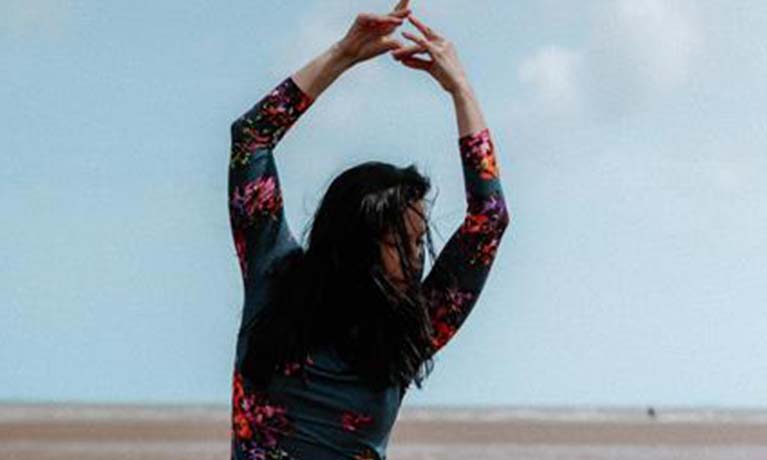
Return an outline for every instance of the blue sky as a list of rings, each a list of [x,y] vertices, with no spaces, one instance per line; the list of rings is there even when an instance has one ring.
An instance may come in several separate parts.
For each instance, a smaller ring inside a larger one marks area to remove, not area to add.
[[[512,220],[478,305],[455,339],[438,355],[436,369],[422,390],[409,393],[405,404],[761,406],[767,377],[767,287],[766,117],[763,77],[767,72],[767,4],[758,1],[708,2],[646,0],[415,2],[414,13],[455,43],[492,131]],[[228,223],[225,193],[230,123],[274,86],[342,36],[358,11],[387,12],[396,1],[354,1],[112,2],[49,0],[5,0],[0,7],[0,211],[5,218],[0,233],[0,400],[227,403],[242,289]],[[383,57],[344,74],[299,121],[276,150],[289,222],[295,233],[303,229],[329,180],[348,166],[373,158],[401,164],[416,163],[431,176],[440,193],[434,211],[439,249],[461,220],[465,208],[452,100],[426,75]]]

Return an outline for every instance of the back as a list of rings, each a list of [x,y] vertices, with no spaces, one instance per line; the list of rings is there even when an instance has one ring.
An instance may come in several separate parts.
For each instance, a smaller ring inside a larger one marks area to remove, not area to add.
[[[258,389],[241,373],[242,360],[248,343],[247,326],[258,319],[266,304],[272,286],[267,273],[275,260],[298,246],[289,229],[284,214],[280,182],[273,156],[274,148],[285,133],[312,104],[314,100],[288,76],[231,125],[232,144],[229,168],[229,206],[232,234],[245,288],[245,299],[233,375],[231,452],[234,459],[282,460],[381,460],[386,458],[386,446],[406,389],[395,385],[380,391],[369,389],[334,349],[328,347],[311,351],[301,363],[285,363],[266,388]],[[458,138],[458,145],[464,181],[466,211],[462,224],[452,234],[423,282],[424,293],[429,300],[428,312],[432,330],[430,354],[437,353],[452,339],[473,309],[487,279],[503,234],[510,220],[504,197],[490,131],[486,128]]]
[[[310,352],[306,357],[303,368],[297,363],[284,364],[265,389],[256,389],[240,372],[241,356],[238,352],[233,378],[232,421],[232,459],[294,459],[333,460],[344,459],[369,460],[386,458],[386,446],[404,394],[399,386],[391,386],[382,391],[370,390],[333,348],[326,347]],[[247,342],[247,335],[238,338],[238,351],[241,340]]]

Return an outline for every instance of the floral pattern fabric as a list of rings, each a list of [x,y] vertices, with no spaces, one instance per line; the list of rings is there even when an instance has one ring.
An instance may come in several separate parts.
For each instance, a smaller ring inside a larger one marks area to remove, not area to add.
[[[287,132],[315,101],[296,84],[291,75],[282,81],[231,125],[231,151],[228,174],[228,206],[234,247],[245,289],[245,296],[232,383],[231,459],[260,460],[382,460],[386,458],[386,445],[405,391],[398,387],[379,392],[366,388],[332,351],[314,352],[301,362],[287,363],[275,369],[275,377],[267,388],[254,388],[240,372],[240,361],[247,343],[246,324],[256,320],[264,304],[268,266],[280,256],[299,247],[286,223],[279,177],[273,157],[274,149]],[[458,146],[463,172],[466,197],[466,212],[463,222],[446,243],[422,284],[430,300],[430,315],[433,329],[432,352],[436,353],[450,341],[473,309],[488,276],[504,232],[510,220],[501,186],[493,141],[489,128],[459,137]]]

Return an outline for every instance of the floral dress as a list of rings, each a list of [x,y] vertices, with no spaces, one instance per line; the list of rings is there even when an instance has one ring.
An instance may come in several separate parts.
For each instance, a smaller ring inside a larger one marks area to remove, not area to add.
[[[266,273],[273,261],[299,246],[288,227],[284,213],[280,182],[273,156],[274,149],[286,132],[315,101],[288,76],[231,125],[231,153],[228,174],[228,200],[231,229],[245,290],[244,304],[233,372],[231,424],[231,458],[263,460],[385,460],[388,440],[406,389],[395,385],[380,391],[368,389],[335,350],[328,348],[312,351],[303,362],[287,363],[278,369],[267,387],[254,387],[240,371],[247,344],[247,326],[258,319],[270,287]],[[467,206],[463,222],[448,240],[422,284],[431,303],[430,316],[433,327],[432,349],[435,354],[452,338],[472,310],[484,285],[510,217],[505,204],[489,128],[459,137],[458,146],[463,172]]]

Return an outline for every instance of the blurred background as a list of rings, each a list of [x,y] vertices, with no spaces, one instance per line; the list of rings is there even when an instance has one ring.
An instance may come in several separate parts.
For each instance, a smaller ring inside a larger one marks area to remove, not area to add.
[[[412,1],[413,14],[455,42],[493,135],[512,222],[480,301],[459,333],[437,358],[436,368],[423,390],[410,392],[406,406],[647,406],[764,408],[767,385],[766,193],[767,99],[763,79],[767,71],[767,3],[745,0],[730,2],[595,0],[583,1]],[[342,37],[359,11],[387,13],[397,1],[181,1],[4,0],[0,5],[0,215],[0,398],[3,402],[229,404],[236,332],[243,292],[228,221],[226,190],[230,124],[283,79]],[[342,76],[296,124],[275,151],[291,229],[299,235],[332,177],[351,165],[373,158],[404,165],[414,162],[431,176],[439,192],[434,212],[438,250],[461,222],[465,205],[452,100],[428,75],[403,66],[385,55]]]

